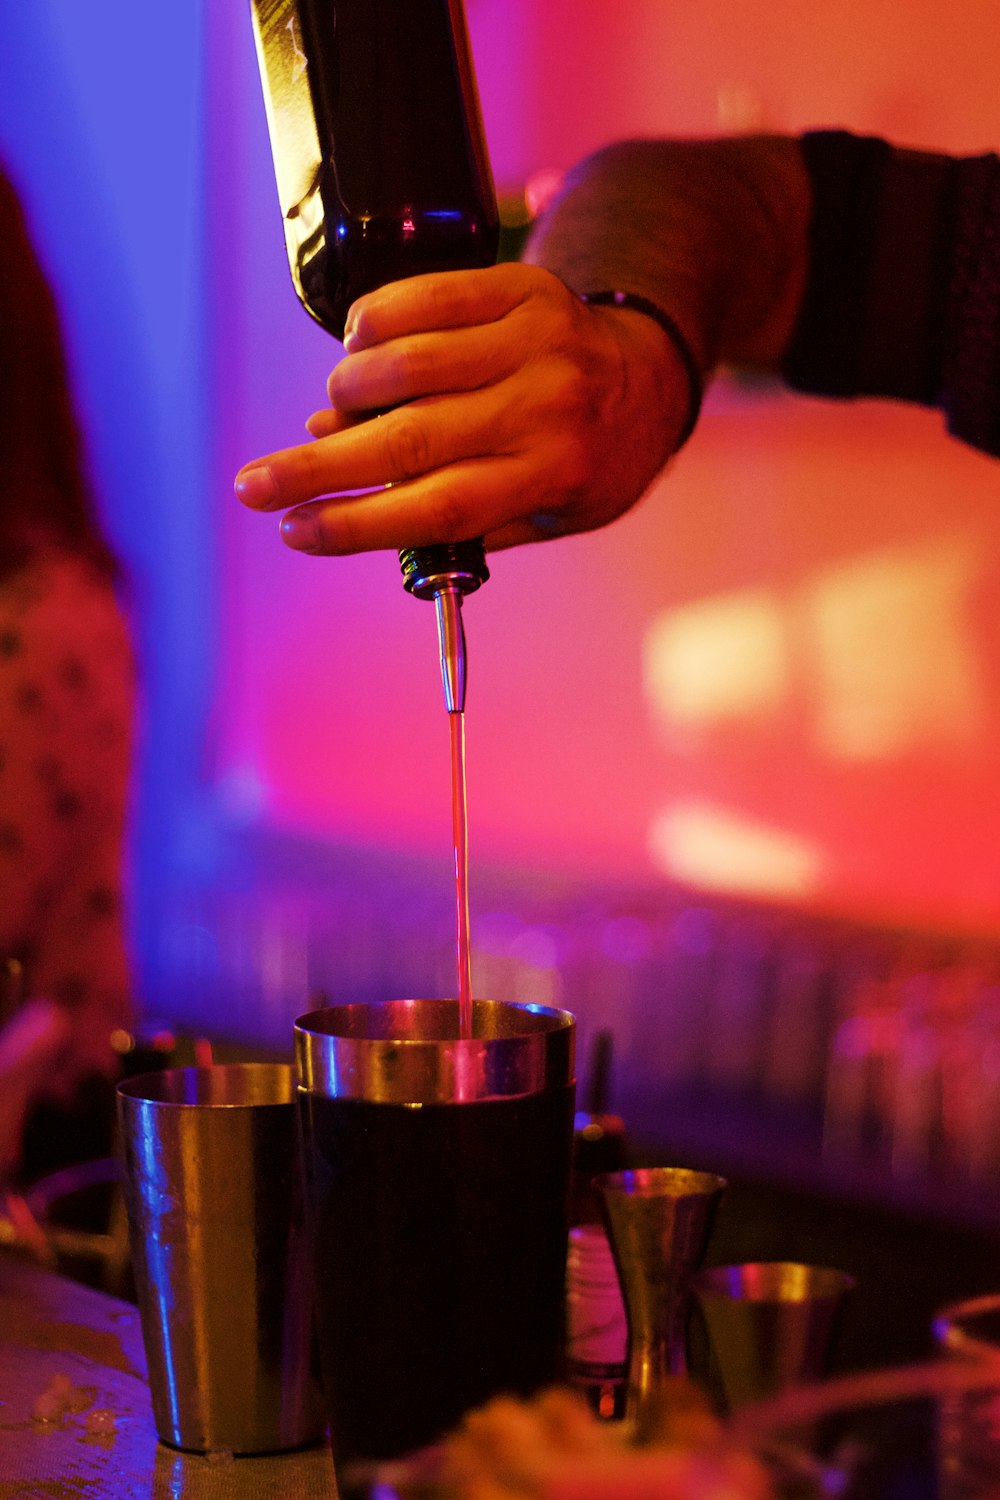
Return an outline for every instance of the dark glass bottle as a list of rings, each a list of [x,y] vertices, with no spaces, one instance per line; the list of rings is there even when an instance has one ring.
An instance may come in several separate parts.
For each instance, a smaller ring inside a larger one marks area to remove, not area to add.
[[[574,1126],[573,1169],[571,1189],[570,1222],[574,1225],[603,1222],[598,1195],[593,1186],[593,1179],[600,1174],[620,1171],[628,1166],[628,1145],[625,1125],[621,1117],[609,1109],[611,1071],[613,1055],[613,1037],[611,1031],[603,1030],[596,1035],[590,1052],[580,1100],[582,1108],[576,1112]]]
[[[426,272],[484,267],[495,262],[499,238],[499,215],[483,129],[462,0],[252,0],[253,22],[287,250],[294,287],[305,309],[335,337],[342,340],[348,311],[355,299],[387,282]],[[474,538],[452,549],[426,548],[420,569],[401,556],[405,587],[433,599],[443,588],[465,594],[489,578],[482,542]],[[432,590],[414,588],[416,577],[440,580]]]
[[[334,336],[342,339],[347,311],[357,297],[389,281],[425,272],[486,266],[496,261],[499,222],[461,0],[253,0],[253,19],[289,261],[296,290],[305,308]]]
[[[595,1036],[581,1090],[582,1109],[575,1113],[570,1204],[570,1229],[566,1284],[566,1381],[581,1392],[601,1419],[618,1419],[624,1415],[627,1381],[627,1320],[613,1255],[602,1219],[600,1200],[592,1181],[599,1175],[623,1170],[628,1165],[628,1144],[623,1119],[609,1110],[613,1036],[604,1029]]]

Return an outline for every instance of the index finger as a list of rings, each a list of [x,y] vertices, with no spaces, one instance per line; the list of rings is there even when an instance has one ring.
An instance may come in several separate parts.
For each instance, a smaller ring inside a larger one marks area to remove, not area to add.
[[[349,310],[343,344],[349,354],[392,339],[419,332],[438,331],[498,321],[548,282],[559,284],[550,273],[514,262],[481,269],[423,274],[389,284],[358,299]]]

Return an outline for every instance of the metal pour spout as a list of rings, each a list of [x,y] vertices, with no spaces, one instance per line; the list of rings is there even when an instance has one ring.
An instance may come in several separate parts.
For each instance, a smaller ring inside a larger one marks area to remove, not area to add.
[[[455,546],[439,546],[403,550],[399,554],[405,588],[417,597],[434,600],[437,622],[440,661],[446,708],[449,714],[463,713],[465,704],[466,684],[466,646],[462,614],[462,600],[465,594],[475,591],[489,576],[481,541],[473,541]]]
[[[464,712],[466,681],[466,646],[462,614],[462,593],[457,589],[449,588],[440,590],[434,597],[437,624],[440,661],[446,708],[449,714]]]

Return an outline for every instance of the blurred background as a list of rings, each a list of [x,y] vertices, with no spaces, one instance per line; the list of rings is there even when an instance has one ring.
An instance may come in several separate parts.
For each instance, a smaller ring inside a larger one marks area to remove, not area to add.
[[[579,1013],[584,1041],[607,1026],[633,1117],[794,1178],[823,1158],[834,1179],[991,1216],[968,1186],[1000,1173],[997,933],[1000,929],[1000,548],[997,465],[946,438],[937,415],[885,404],[830,405],[724,375],[689,448],[642,505],[609,531],[494,557],[491,582],[465,608],[470,660],[468,739],[475,989],[486,996],[560,1002]],[[248,514],[233,499],[232,475],[248,458],[300,439],[340,348],[299,309],[288,274],[247,4],[194,0],[143,8],[117,0],[5,0],[0,68],[0,152],[21,192],[63,312],[95,482],[130,575],[143,695],[132,858],[135,977],[144,1014],[202,1034],[285,1045],[291,1020],[316,994],[347,1000],[451,992],[454,982],[448,743],[431,610],[404,594],[394,554],[328,561],[290,554],[279,542],[276,519]],[[495,179],[512,227],[533,195],[590,148],[626,135],[846,126],[908,144],[971,153],[997,148],[995,7],[986,0],[850,0],[808,9],[792,0],[466,1]]]

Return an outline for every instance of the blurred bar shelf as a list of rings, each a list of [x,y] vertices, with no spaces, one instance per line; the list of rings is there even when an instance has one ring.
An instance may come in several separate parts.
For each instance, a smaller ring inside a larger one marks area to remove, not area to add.
[[[786,1188],[984,1231],[1000,1230],[1000,933],[937,932],[708,895],[664,884],[628,885],[586,877],[479,865],[472,872],[473,986],[483,998],[562,1005],[577,1015],[582,1063],[601,1030],[614,1035],[612,1103],[645,1149]],[[178,891],[162,915],[162,943],[149,1008],[185,1033],[205,1033],[230,1047],[288,1055],[293,1018],[318,1003],[449,995],[455,990],[453,889],[447,860],[328,842],[265,828],[242,828],[221,837],[214,864]]]
[[[650,1163],[668,1158],[700,1168],[837,1203],[851,1202],[893,1212],[917,1221],[927,1220],[977,1232],[995,1232],[1000,1252],[1000,1190],[939,1176],[895,1177],[882,1161],[852,1159],[848,1162],[824,1157],[822,1120],[809,1112],[784,1111],[743,1101],[675,1094],[668,1099],[630,1099],[627,1107],[638,1160]]]

